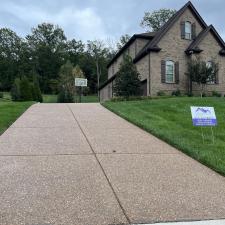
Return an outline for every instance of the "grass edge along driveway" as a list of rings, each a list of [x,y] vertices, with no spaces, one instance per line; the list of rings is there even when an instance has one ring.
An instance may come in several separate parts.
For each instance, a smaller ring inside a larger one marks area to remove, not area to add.
[[[195,159],[219,173],[225,176],[225,98],[215,98],[211,97],[207,98],[187,97],[176,97],[178,98],[158,99],[153,100],[131,101],[114,102],[108,101],[101,104],[106,107],[106,108],[132,123],[161,139],[185,153]],[[218,122],[218,126],[214,128],[215,142],[216,143],[212,144],[211,137],[211,131],[209,127],[205,128],[203,126],[203,131],[206,136],[206,140],[203,145],[201,134],[201,128],[192,126],[190,106],[210,106],[214,107]]]
[[[29,108],[35,102],[20,102],[4,101],[0,101],[0,136],[15,120]]]

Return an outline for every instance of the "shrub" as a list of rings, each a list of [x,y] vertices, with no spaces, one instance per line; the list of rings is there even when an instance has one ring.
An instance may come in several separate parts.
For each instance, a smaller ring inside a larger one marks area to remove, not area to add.
[[[31,84],[32,98],[33,100],[39,102],[43,102],[42,94],[41,93],[40,88],[37,82],[35,82]]]
[[[127,99],[129,99],[130,96],[136,96],[140,95],[141,91],[140,87],[141,87],[140,75],[139,74],[135,66],[132,61],[132,58],[128,56],[125,56],[123,61],[120,66],[119,70],[115,79],[115,83],[113,87],[113,89],[115,93],[116,96],[122,96],[126,98]]]
[[[16,78],[13,85],[11,89],[11,97],[13,101],[35,101],[42,102],[43,100],[39,86],[37,81],[35,81],[32,83],[30,83],[28,79],[25,77],[24,76],[21,80],[18,78]]]
[[[57,102],[60,103],[73,103],[74,101],[74,95],[67,89],[63,87],[62,87],[58,95]]]
[[[14,82],[10,92],[12,100],[15,101],[20,101],[20,79],[18,78],[16,78]]]
[[[158,91],[157,94],[157,96],[165,96],[166,95],[164,91]]]
[[[213,91],[212,94],[213,97],[221,97],[222,95],[222,94],[216,91]]]
[[[24,76],[24,78],[23,76],[20,82],[20,100],[23,101],[32,101],[33,99],[32,92],[32,88],[28,79],[26,79],[28,78]]]
[[[186,95],[189,97],[193,97],[193,93],[187,93]]]
[[[4,96],[3,92],[0,92],[0,98],[3,98]]]
[[[181,96],[181,92],[178,88],[177,90],[172,92],[172,96]]]

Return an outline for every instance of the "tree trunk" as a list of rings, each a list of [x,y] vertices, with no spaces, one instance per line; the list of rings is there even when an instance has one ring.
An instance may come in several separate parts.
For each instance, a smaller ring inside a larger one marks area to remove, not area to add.
[[[100,79],[99,68],[99,62],[97,58],[96,61],[96,67],[97,77],[97,81],[98,95],[98,99],[100,95],[99,90]]]

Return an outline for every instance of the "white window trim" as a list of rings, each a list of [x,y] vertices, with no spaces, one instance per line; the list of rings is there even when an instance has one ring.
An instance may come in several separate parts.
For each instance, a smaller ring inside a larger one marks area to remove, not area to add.
[[[172,84],[176,83],[175,82],[175,62],[172,60],[166,60],[165,65],[166,69],[165,67],[165,83]],[[167,78],[167,64],[168,62],[172,62],[173,64],[173,81],[168,81]]]

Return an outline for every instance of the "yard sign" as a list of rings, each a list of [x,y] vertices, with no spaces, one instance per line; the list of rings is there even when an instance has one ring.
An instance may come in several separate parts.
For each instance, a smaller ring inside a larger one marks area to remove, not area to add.
[[[194,106],[194,108],[192,105],[191,109],[193,125],[196,126],[215,126],[217,125],[217,121],[214,109],[213,107],[204,107],[200,106],[198,107]]]
[[[214,109],[213,107],[204,107],[200,106],[196,107],[197,106],[193,106],[191,107],[192,121],[194,126],[200,126],[201,128],[202,137],[203,143],[204,145],[205,138],[205,134],[204,136],[202,127],[211,127],[212,143],[214,144],[215,141],[214,142],[215,137],[214,139],[213,127],[217,125],[217,121]]]

